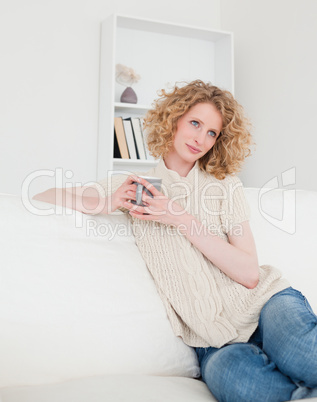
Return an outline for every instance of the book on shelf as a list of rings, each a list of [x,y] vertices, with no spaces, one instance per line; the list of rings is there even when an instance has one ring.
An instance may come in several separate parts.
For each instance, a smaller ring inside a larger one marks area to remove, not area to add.
[[[116,133],[114,128],[114,143],[113,158],[121,158],[121,153],[119,147],[117,138]]]
[[[132,126],[135,142],[137,154],[138,159],[145,160],[146,160],[146,156],[143,138],[142,129],[140,123],[140,119],[138,118],[130,118],[126,120],[130,120]]]
[[[140,126],[142,131],[142,135],[144,143],[145,151],[146,155],[146,159],[149,160],[155,160],[153,156],[151,155],[150,154],[148,148],[146,144],[147,144],[146,140],[147,134],[146,130],[144,130],[144,119],[142,118],[138,120],[140,120]]]
[[[123,122],[125,133],[127,143],[130,157],[130,159],[138,159],[137,155],[137,151],[135,141],[134,134],[131,121],[131,118],[125,118],[127,119],[123,119]]]
[[[114,142],[113,157],[116,158],[129,159],[150,160],[154,160],[153,156],[151,156],[147,147],[146,142],[146,132],[143,128],[143,124],[144,122],[143,118],[138,118],[128,117],[130,118],[114,117]]]
[[[116,141],[114,141],[114,158],[115,156],[116,158],[115,153],[118,154],[118,150],[119,150],[121,158],[125,159],[129,159],[130,157],[126,139],[123,121],[122,117],[115,117],[114,120],[114,124],[115,138],[117,141],[118,148],[117,150],[115,149],[116,145]]]

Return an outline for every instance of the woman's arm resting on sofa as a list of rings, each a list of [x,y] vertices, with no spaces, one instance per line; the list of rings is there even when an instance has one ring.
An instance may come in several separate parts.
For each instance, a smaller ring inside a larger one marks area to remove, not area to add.
[[[86,214],[109,214],[120,208],[124,208],[124,202],[130,200],[135,200],[136,186],[135,182],[139,181],[138,176],[132,175],[127,177],[123,183],[119,182],[119,187],[113,193],[108,196],[101,196],[96,186],[83,186],[67,188],[52,188],[45,191],[34,196],[33,199],[57,205],[61,205],[65,207],[79,211]]]
[[[97,189],[93,187],[83,186],[84,187],[62,188],[52,188],[45,191],[34,196],[33,199],[57,205],[60,205],[87,214],[108,214],[112,212],[113,208],[111,208],[111,196],[103,198],[99,194]],[[107,209],[109,205],[110,210]]]

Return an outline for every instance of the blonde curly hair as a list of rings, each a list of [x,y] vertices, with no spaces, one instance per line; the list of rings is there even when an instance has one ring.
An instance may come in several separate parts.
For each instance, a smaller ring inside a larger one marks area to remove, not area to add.
[[[155,159],[166,156],[172,147],[178,121],[190,108],[199,103],[210,103],[214,105],[221,114],[223,122],[221,132],[214,145],[205,155],[198,160],[200,169],[215,176],[219,180],[224,179],[226,175],[236,173],[241,170],[244,159],[251,154],[250,146],[255,144],[249,131],[251,126],[250,122],[245,115],[243,108],[234,98],[230,92],[199,80],[195,80],[183,86],[176,86],[180,83],[176,83],[172,92],[167,92],[163,89],[158,92],[159,98],[153,102],[153,109],[149,110],[144,119],[144,127],[147,131],[147,144],[150,152]]]

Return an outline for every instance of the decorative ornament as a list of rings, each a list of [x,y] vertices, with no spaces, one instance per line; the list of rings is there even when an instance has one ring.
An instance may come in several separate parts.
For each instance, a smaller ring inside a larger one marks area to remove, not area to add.
[[[128,67],[121,64],[117,64],[116,67],[116,81],[121,85],[126,86],[126,88],[122,94],[120,100],[120,102],[127,103],[132,103],[136,104],[137,102],[137,96],[135,92],[132,88],[132,85],[138,82],[141,77],[140,75],[136,74],[136,73],[133,69]]]

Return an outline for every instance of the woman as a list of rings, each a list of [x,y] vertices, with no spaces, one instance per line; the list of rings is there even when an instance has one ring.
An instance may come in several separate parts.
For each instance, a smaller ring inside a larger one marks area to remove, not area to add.
[[[245,157],[250,154],[251,136],[243,110],[230,93],[202,81],[196,80],[169,93],[163,91],[144,121],[148,131],[148,146],[153,156],[160,159],[158,165],[145,174],[162,178],[162,188],[159,192],[150,183],[134,174],[127,176],[119,175],[97,184],[102,203],[92,192],[97,190],[83,188],[72,193],[62,190],[66,196],[66,205],[86,213],[109,213],[119,209],[129,214],[136,242],[151,274],[164,304],[175,335],[181,337],[185,343],[195,349],[201,369],[202,378],[218,401],[281,401],[317,396],[317,318],[302,294],[292,288],[276,268],[266,265],[259,267],[254,239],[249,224],[249,211],[241,182],[235,174],[240,170]],[[152,192],[153,198],[143,193],[144,207],[134,205],[136,189],[135,181],[141,182]],[[34,198],[48,201],[52,194],[46,192]]]

